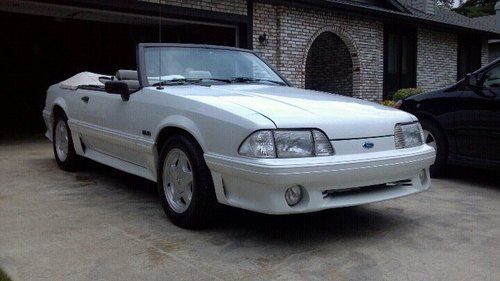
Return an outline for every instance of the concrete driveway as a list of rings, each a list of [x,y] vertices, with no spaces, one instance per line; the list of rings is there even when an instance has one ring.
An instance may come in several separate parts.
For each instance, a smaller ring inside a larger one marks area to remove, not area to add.
[[[212,229],[201,231],[188,231],[176,227],[167,220],[157,200],[154,184],[94,163],[87,165],[80,173],[66,173],[58,169],[52,155],[51,145],[45,140],[17,142],[0,145],[0,266],[15,280],[302,280],[499,280],[500,272],[500,177],[493,172],[472,171],[461,169],[449,178],[434,180],[430,191],[401,199],[359,207],[341,209],[299,216],[271,217],[233,209],[229,209]]]

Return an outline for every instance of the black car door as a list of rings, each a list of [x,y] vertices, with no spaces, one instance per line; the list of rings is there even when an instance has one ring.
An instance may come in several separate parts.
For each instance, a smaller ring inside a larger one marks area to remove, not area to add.
[[[480,81],[480,86],[475,89],[470,89],[460,92],[454,101],[454,129],[457,152],[459,156],[491,161],[500,161],[500,64],[496,64],[482,73],[478,77],[483,77]]]

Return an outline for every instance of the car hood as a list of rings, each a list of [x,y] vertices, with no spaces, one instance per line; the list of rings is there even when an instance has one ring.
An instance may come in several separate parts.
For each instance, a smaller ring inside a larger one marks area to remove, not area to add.
[[[206,98],[208,94],[214,98],[236,104],[261,114],[271,120],[279,129],[292,128],[318,128],[324,131],[330,139],[345,139],[375,137],[394,135],[394,124],[416,121],[415,117],[405,112],[371,102],[339,95],[290,87],[259,85],[224,85],[207,87],[195,86],[205,90],[194,91],[188,96],[194,99],[201,94]]]

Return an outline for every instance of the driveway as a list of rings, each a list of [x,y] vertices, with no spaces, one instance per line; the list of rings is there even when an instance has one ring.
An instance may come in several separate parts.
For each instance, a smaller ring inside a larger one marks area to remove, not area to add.
[[[500,178],[493,172],[473,171],[459,169],[447,179],[435,179],[431,191],[396,200],[363,206],[297,216],[271,217],[228,208],[218,223],[206,231],[187,231],[174,226],[166,218],[156,198],[155,184],[91,162],[78,173],[67,173],[58,169],[52,155],[51,145],[43,140],[3,143],[0,147],[0,265],[14,280],[299,280],[497,280],[500,275]]]

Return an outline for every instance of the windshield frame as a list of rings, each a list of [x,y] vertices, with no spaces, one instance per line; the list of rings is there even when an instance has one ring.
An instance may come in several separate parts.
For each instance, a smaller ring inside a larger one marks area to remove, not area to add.
[[[285,82],[286,86],[292,87],[292,85],[286,78],[271,65],[265,60],[255,52],[251,50],[231,47],[210,45],[194,44],[167,43],[141,43],[137,45],[136,54],[136,60],[140,86],[141,88],[153,86],[149,82],[145,69],[145,48],[151,48],[166,47],[164,48],[173,47],[181,48],[216,49],[234,51],[244,52],[253,54],[259,59],[268,67],[280,78]]]

